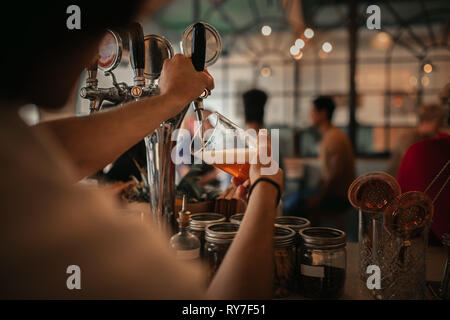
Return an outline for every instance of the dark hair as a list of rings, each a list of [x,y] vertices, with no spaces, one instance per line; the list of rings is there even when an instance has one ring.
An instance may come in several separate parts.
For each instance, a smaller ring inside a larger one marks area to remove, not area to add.
[[[313,100],[314,107],[315,107],[317,111],[324,111],[327,113],[327,117],[330,122],[332,119],[335,108],[336,107],[333,99],[329,96],[320,96]]]
[[[15,98],[24,95],[24,84],[30,86],[39,85],[32,80],[30,76],[36,74],[38,67],[43,59],[50,59],[54,61],[55,70],[49,70],[57,74],[56,69],[64,78],[64,74],[57,63],[61,52],[76,52],[83,49],[84,44],[94,44],[99,41],[107,28],[118,29],[126,27],[134,18],[140,7],[140,0],[130,0],[121,4],[104,0],[60,0],[51,2],[33,1],[25,2],[19,1],[10,1],[7,8],[1,12],[0,27],[2,31],[2,49],[0,53],[0,65],[3,75],[0,81],[0,93],[3,99]],[[80,9],[81,29],[68,30],[67,20],[74,13],[67,8],[72,5],[77,5]],[[46,72],[39,71],[45,80]],[[28,80],[35,83],[26,83]]]
[[[254,122],[263,123],[264,115],[264,109],[268,98],[267,94],[263,91],[258,89],[252,89],[245,92],[243,95],[245,118],[245,122]]]

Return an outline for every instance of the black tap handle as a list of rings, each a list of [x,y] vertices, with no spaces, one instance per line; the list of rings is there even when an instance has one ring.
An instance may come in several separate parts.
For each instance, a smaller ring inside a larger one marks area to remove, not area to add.
[[[97,71],[98,67],[98,59],[96,59],[92,64],[87,67],[87,70],[90,71]]]
[[[145,65],[145,51],[144,38],[142,26],[138,23],[132,23],[129,30],[130,38],[130,60],[131,64],[134,69],[144,69]]]
[[[206,52],[206,40],[205,27],[203,23],[199,22],[194,25],[192,33],[192,53],[191,57],[194,68],[198,71],[204,71]]]

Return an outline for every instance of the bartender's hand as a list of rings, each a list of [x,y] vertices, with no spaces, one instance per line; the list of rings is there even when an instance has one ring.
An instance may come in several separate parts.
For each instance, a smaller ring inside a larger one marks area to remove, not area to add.
[[[284,188],[283,181],[283,171],[278,167],[273,174],[263,174],[262,168],[266,168],[271,166],[271,163],[263,164],[259,161],[257,162],[259,163],[250,165],[249,175],[249,179],[246,181],[241,181],[233,176],[232,182],[237,188],[236,195],[243,199],[247,197],[248,190],[252,183],[262,177],[270,179],[276,183],[280,186],[280,192],[282,193]],[[270,150],[271,146],[270,141],[267,137],[267,130],[263,129],[258,133],[259,137],[259,144],[258,148],[263,149],[263,154],[272,154],[266,152],[266,148]],[[266,136],[265,138],[261,139],[264,136]]]
[[[166,95],[175,100],[176,108],[174,114],[178,113],[185,106],[190,102],[198,98],[203,93],[204,89],[213,90],[214,88],[214,81],[212,77],[206,69],[202,72],[197,72],[192,63],[191,59],[181,54],[176,54],[172,59],[165,59],[159,81],[159,86],[161,95]]]

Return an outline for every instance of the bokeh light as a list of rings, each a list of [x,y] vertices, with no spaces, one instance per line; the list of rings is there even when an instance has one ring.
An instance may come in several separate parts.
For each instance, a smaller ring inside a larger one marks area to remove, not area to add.
[[[333,48],[331,44],[332,43],[326,42],[324,42],[322,46],[322,50],[327,53],[331,52]]]
[[[266,25],[264,25],[261,29],[261,33],[265,36],[269,36],[272,32],[272,28],[270,26]]]
[[[304,32],[305,37],[309,39],[313,38],[314,36],[314,31],[310,28],[306,28]]]

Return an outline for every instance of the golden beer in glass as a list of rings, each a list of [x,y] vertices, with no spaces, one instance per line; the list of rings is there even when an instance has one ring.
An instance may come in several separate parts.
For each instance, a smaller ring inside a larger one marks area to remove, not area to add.
[[[252,135],[242,129],[223,116],[217,113],[213,113],[205,119],[196,132],[191,144],[191,151],[195,158],[200,159],[206,163],[214,166],[230,174],[243,182],[249,178],[250,164],[256,163],[257,155],[257,142],[256,133]]]

